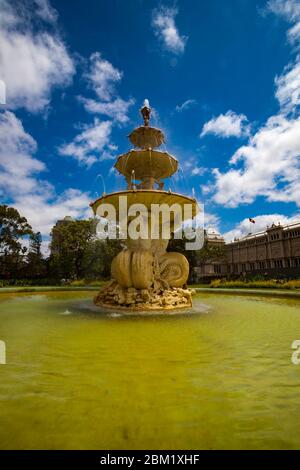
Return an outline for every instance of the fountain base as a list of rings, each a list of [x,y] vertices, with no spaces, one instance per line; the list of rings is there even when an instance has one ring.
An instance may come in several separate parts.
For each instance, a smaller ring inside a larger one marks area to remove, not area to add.
[[[191,307],[192,305],[192,300],[191,298],[194,292],[193,290],[186,288],[171,287],[166,290],[162,290],[158,291],[153,288],[143,289],[137,289],[133,287],[123,288],[118,285],[116,281],[112,280],[101,289],[94,299],[94,303],[98,306],[113,309],[140,310],[158,310],[162,309],[167,310]]]

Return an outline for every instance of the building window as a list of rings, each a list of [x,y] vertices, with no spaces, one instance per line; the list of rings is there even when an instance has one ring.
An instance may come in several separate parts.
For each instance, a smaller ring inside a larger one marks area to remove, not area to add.
[[[276,268],[282,268],[283,266],[283,260],[281,259],[279,260],[275,260],[274,263]]]
[[[272,240],[278,240],[280,238],[278,233],[276,234],[274,234],[270,236],[270,240],[274,241]]]

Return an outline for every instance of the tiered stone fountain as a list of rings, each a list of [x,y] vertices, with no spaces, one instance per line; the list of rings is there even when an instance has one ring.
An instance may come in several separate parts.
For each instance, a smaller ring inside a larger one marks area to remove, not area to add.
[[[190,307],[192,303],[191,297],[192,291],[186,287],[189,273],[189,263],[185,256],[176,252],[167,252],[169,239],[164,239],[161,230],[161,218],[155,219],[159,227],[160,238],[156,239],[125,239],[126,247],[113,260],[111,268],[111,280],[103,287],[95,298],[95,304],[102,307],[136,310],[151,310]],[[120,223],[119,202],[121,196],[127,196],[127,206],[138,203],[142,203],[147,207],[149,214],[147,223],[150,224],[151,204],[165,204],[171,206],[175,203],[182,207],[186,204],[192,205],[193,217],[197,212],[196,200],[183,195],[165,191],[163,179],[168,178],[178,170],[178,161],[168,153],[156,149],[165,141],[163,132],[159,129],[149,126],[151,110],[146,99],[141,112],[145,124],[135,129],[129,136],[130,141],[134,145],[134,149],[118,157],[114,166],[127,180],[127,190],[102,196],[90,205],[96,215],[101,205],[109,203],[114,206],[117,216],[117,223]]]

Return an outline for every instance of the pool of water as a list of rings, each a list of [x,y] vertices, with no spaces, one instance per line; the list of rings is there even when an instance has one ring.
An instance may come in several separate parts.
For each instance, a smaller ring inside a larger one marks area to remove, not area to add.
[[[102,313],[92,305],[92,292],[57,292],[41,294],[2,294],[0,298],[0,340],[6,341],[7,365],[0,365],[0,449],[163,449],[300,448],[300,367],[291,363],[291,343],[300,337],[300,300],[255,296],[242,296],[202,293],[195,297],[193,311],[152,315],[124,315],[119,312]]]

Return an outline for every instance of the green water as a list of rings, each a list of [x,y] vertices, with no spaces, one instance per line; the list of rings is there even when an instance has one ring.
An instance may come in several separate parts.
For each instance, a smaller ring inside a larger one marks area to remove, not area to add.
[[[7,343],[7,365],[0,365],[0,449],[139,449],[161,449],[300,448],[300,367],[291,363],[291,343],[300,337],[300,300],[216,294],[201,294],[194,299],[193,313],[176,315],[142,316],[105,315],[93,310],[91,299],[93,292],[60,292],[43,294],[2,294],[0,298],[0,339]]]

